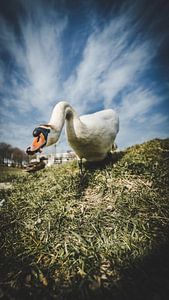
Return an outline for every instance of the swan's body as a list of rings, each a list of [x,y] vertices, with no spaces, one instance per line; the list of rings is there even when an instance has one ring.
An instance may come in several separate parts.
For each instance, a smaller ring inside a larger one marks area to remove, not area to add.
[[[54,143],[56,143],[60,136],[63,126],[66,120],[66,132],[69,143],[74,150],[77,155],[80,159],[84,158],[88,161],[98,161],[103,160],[112,149],[117,134],[119,130],[119,119],[117,114],[113,109],[104,110],[88,115],[84,115],[79,117],[72,107],[66,102],[61,101],[54,108],[49,122],[47,125],[43,125],[38,128],[49,130],[50,128],[50,133],[48,134],[47,141],[45,145],[48,146]],[[39,148],[35,150],[31,148],[30,152],[34,152],[39,150]]]

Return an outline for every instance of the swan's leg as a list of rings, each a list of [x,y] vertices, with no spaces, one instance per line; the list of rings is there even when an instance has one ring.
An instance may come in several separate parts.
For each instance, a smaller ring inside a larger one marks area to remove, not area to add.
[[[78,159],[78,163],[80,170],[80,171],[81,176],[83,172],[83,168],[82,157],[79,161]]]
[[[116,151],[118,147],[116,143],[115,142],[112,146],[112,151]]]

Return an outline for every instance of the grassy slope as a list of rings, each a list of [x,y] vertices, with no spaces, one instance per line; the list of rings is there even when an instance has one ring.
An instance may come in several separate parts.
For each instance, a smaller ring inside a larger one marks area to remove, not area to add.
[[[104,299],[146,299],[168,299],[169,291],[167,275],[169,279],[169,261],[168,257],[169,245],[169,189],[168,174],[169,140],[154,140],[143,144],[129,148],[125,152],[114,154],[113,162],[102,168],[87,167],[83,177],[81,177],[75,163],[49,168],[32,175],[26,175],[18,174],[12,189],[1,191],[2,198],[6,200],[4,205],[0,208],[1,246],[1,257],[0,266],[1,270],[0,281],[1,285],[0,296],[5,299],[48,299]]]

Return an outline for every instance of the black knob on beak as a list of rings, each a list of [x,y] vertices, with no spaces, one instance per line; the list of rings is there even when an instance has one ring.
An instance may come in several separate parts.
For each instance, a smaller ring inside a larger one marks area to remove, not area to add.
[[[39,135],[42,131],[42,129],[38,127],[39,128],[35,128],[33,131],[33,136],[35,137],[39,136]]]
[[[33,151],[31,151],[31,147],[29,146],[26,150],[26,154],[31,155],[33,154]]]

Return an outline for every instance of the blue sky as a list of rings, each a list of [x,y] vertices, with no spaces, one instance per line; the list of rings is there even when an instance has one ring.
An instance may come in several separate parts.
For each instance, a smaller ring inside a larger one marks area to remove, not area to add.
[[[68,101],[79,114],[91,113],[106,108],[114,108],[119,112],[120,120],[120,129],[117,139],[118,146],[122,148],[154,138],[164,138],[169,136],[169,45],[169,2],[164,0],[146,1],[126,1],[62,0],[58,1],[50,0],[25,1],[21,0],[0,0],[0,7],[0,140],[25,150],[32,140],[32,130],[38,125],[48,121],[53,107],[58,102],[62,100]],[[58,152],[70,149],[63,134],[58,145]]]

